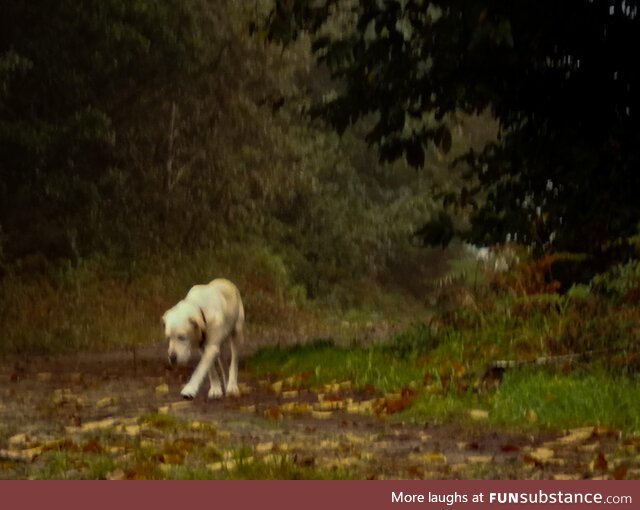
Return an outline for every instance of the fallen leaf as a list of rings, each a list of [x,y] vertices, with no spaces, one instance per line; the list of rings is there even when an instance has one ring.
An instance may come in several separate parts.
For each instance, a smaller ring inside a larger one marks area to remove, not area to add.
[[[164,453],[163,455],[162,453],[164,465],[165,464],[176,465],[180,465],[184,463],[184,454],[178,453]]]
[[[583,477],[582,476],[578,474],[557,473],[552,476],[553,480],[579,480]]]
[[[271,384],[271,389],[274,393],[279,394],[282,392],[283,382],[284,381],[280,380]]]
[[[79,372],[68,373],[68,378],[70,382],[77,383],[81,382],[83,378],[83,374]]]
[[[433,451],[420,454],[415,454],[411,456],[411,460],[429,464],[443,464],[447,462],[446,456],[442,453],[438,451]]]
[[[289,402],[281,405],[280,409],[282,412],[294,414],[304,414],[310,411],[310,405],[305,402]]]
[[[327,393],[331,394],[331,393],[335,394],[340,392],[340,384],[338,383],[333,383],[331,384],[325,384],[323,387],[325,393]]]
[[[600,449],[600,445],[597,441],[596,442],[587,444],[583,445],[579,445],[578,450],[586,452],[594,452],[598,450],[599,447]]]
[[[107,475],[107,480],[125,480],[127,477],[124,471],[123,470],[118,468]]]
[[[180,401],[174,402],[168,405],[169,409],[169,410],[174,412],[177,411],[185,410],[191,408],[193,405],[193,401],[182,400]]]
[[[640,436],[635,436],[625,439],[625,440],[623,444],[626,446],[630,446],[637,449],[640,449]]]
[[[607,471],[608,467],[608,462],[605,456],[602,452],[599,452],[591,462],[589,466],[591,471]]]
[[[110,428],[115,425],[115,420],[112,418],[107,418],[102,420],[87,422],[78,427],[66,427],[66,431],[69,433],[88,432]]]
[[[485,410],[477,409],[473,409],[469,411],[469,415],[473,421],[483,421],[488,419],[489,417],[489,412]]]
[[[561,444],[571,444],[584,441],[592,437],[594,431],[594,427],[583,427],[569,430],[567,435],[558,439],[557,442]]]
[[[165,395],[169,393],[169,387],[167,383],[163,383],[155,387],[155,390],[154,390],[157,395]]]
[[[274,447],[274,443],[272,442],[267,442],[263,443],[260,443],[256,445],[255,449],[256,453],[265,453],[271,451]]]
[[[26,443],[28,439],[28,437],[25,433],[21,433],[10,437],[7,442],[7,444],[11,447],[16,447],[20,445],[22,445]]]
[[[240,392],[241,395],[246,395],[252,393],[252,389],[248,384],[244,383],[238,383],[238,388]]]
[[[628,466],[626,465],[618,465],[613,471],[613,478],[617,480],[622,480],[626,479],[628,471]]]
[[[488,464],[492,462],[493,458],[491,455],[474,455],[476,456],[471,456],[467,457],[467,462],[471,464]]]
[[[138,425],[127,425],[122,428],[124,433],[129,436],[135,436],[139,435],[141,431],[141,427]]]
[[[374,399],[375,400],[370,400],[358,402],[354,402],[346,405],[346,412],[352,414],[357,414],[368,415],[374,413],[374,407],[378,400]]]
[[[70,388],[64,388],[62,389],[57,389],[53,391],[50,401],[54,406],[71,405],[75,405],[81,408],[84,404],[84,401],[82,397],[74,394]]]
[[[86,443],[82,446],[82,452],[85,453],[92,453],[99,454],[104,452],[104,448],[103,447],[99,442],[95,440],[91,440]]]
[[[276,420],[278,420],[282,418],[282,412],[279,407],[271,407],[267,409],[264,412],[265,417]]]
[[[534,463],[539,464],[543,464],[547,463],[554,457],[555,453],[552,449],[544,447],[540,447],[530,452],[526,457],[529,461],[533,460]]]
[[[299,395],[299,391],[297,390],[291,390],[287,391],[283,391],[281,394],[282,398],[286,399],[290,399],[297,398]]]
[[[322,400],[324,401],[318,402],[313,405],[314,409],[321,411],[328,411],[341,409],[345,407],[345,401],[339,400]]]
[[[50,451],[55,450],[60,451],[65,450],[69,451],[73,451],[77,450],[77,446],[71,439],[67,438],[62,438],[49,441],[42,445],[42,451]]]
[[[42,451],[40,447],[33,448],[20,450],[6,450],[4,449],[0,450],[0,460],[8,460],[16,462],[22,462],[29,463],[33,461]]]
[[[593,437],[619,437],[621,433],[617,430],[609,427],[601,426],[597,426],[593,428]]]
[[[99,409],[102,408],[112,406],[117,404],[117,398],[115,397],[107,397],[100,399],[96,402],[95,407]]]
[[[316,419],[319,419],[323,420],[331,418],[333,412],[329,411],[320,411],[312,410],[311,412],[311,416]]]

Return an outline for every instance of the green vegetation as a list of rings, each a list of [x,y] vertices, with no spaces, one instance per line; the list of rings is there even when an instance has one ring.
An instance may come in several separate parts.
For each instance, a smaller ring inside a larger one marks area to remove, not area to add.
[[[158,317],[193,285],[221,275],[233,279],[242,290],[255,337],[271,338],[273,325],[287,324],[292,335],[320,335],[354,316],[365,325],[375,315],[402,308],[427,287],[431,272],[442,266],[443,255],[413,247],[409,234],[431,211],[433,200],[422,177],[402,162],[382,166],[369,151],[361,128],[352,129],[342,137],[304,114],[314,97],[327,91],[323,71],[314,66],[308,39],[286,47],[268,43],[253,28],[270,13],[271,2],[241,3],[229,1],[168,2],[78,1],[8,2],[8,13],[0,23],[0,278],[0,320],[7,326],[0,342],[0,352],[53,351],[132,346],[156,340]]]
[[[637,271],[637,262],[597,277],[590,286],[578,286],[567,294],[516,294],[514,289],[533,288],[538,278],[530,263],[522,263],[508,273],[482,274],[481,285],[455,281],[442,289],[442,298],[458,301],[456,310],[441,307],[428,324],[421,324],[374,346],[337,347],[327,340],[288,349],[265,348],[251,358],[247,367],[257,376],[283,378],[304,374],[304,384],[310,387],[350,380],[357,388],[378,395],[411,391],[415,398],[397,417],[414,421],[466,421],[472,408],[487,409],[492,424],[512,427],[560,429],[588,425],[609,427],[631,433],[640,431],[640,412],[634,404],[640,391],[637,375],[640,368],[636,334],[640,321],[635,299],[635,286],[630,290],[628,274]],[[616,302],[610,297],[611,290],[623,286],[623,280],[627,284]],[[504,372],[491,373],[490,367],[507,365]],[[495,290],[496,285],[502,285],[502,291]]]
[[[254,413],[265,430],[281,418],[332,419],[336,411],[418,423],[457,423],[532,431],[598,425],[604,433],[640,434],[640,311],[640,211],[639,74],[630,55],[640,41],[640,15],[628,1],[457,0],[440,4],[418,0],[258,0],[249,3],[230,0],[4,0],[0,34],[0,355],[11,358],[11,382],[25,384],[22,355],[116,349],[135,349],[161,340],[159,317],[195,284],[226,276],[240,287],[247,314],[247,372],[254,377],[247,391],[290,392],[285,403],[239,406],[233,412]],[[11,476],[50,478],[339,478],[353,476],[348,463],[306,463],[287,450],[228,443],[211,427],[152,413],[133,424],[86,434],[54,417],[37,438],[0,422],[0,441]],[[60,442],[49,435],[54,428],[73,431]],[[319,396],[312,406],[303,399],[307,387]],[[23,464],[41,456],[33,473]],[[481,248],[460,244],[463,240],[492,247]],[[81,421],[72,411],[59,419]],[[368,456],[355,460],[368,469]]]
[[[640,17],[624,0],[610,2],[597,0],[558,4],[552,1],[464,0],[436,3],[417,0],[372,2],[364,0],[350,2],[300,0],[276,3],[269,24],[272,37],[286,43],[307,32],[314,34],[313,52],[339,85],[315,107],[339,132],[364,119],[376,119],[367,128],[367,140],[378,149],[381,161],[407,160],[414,167],[422,169],[433,145],[444,153],[455,152],[454,131],[465,126],[467,116],[487,111],[499,122],[498,138],[459,155],[466,166],[457,187],[453,177],[439,195],[445,213],[433,217],[417,233],[431,244],[446,244],[458,234],[475,243],[490,244],[515,240],[532,248],[538,254],[563,251],[588,254],[582,266],[587,278],[615,261],[626,260],[633,251],[631,238],[637,234],[640,211],[636,198],[640,190],[637,99],[632,91],[639,85],[634,62],[625,54],[638,45]],[[471,220],[471,226],[453,221],[462,214]],[[341,30],[335,30],[336,19],[342,21]]]

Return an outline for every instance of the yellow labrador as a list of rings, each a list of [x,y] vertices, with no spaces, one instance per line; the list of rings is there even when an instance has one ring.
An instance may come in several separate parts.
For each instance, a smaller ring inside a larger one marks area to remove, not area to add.
[[[172,365],[188,363],[193,347],[198,347],[202,353],[201,359],[187,384],[181,389],[181,395],[186,399],[194,399],[207,373],[210,383],[208,398],[220,398],[223,394],[222,385],[214,364],[217,357],[224,379],[224,372],[219,357],[221,345],[229,339],[231,356],[228,379],[225,392],[227,396],[237,396],[239,393],[237,381],[238,359],[238,346],[243,340],[244,309],[239,291],[233,283],[225,279],[216,279],[205,285],[197,285],[191,288],[184,300],[165,312],[162,318],[165,336],[169,343],[168,353],[169,361]]]

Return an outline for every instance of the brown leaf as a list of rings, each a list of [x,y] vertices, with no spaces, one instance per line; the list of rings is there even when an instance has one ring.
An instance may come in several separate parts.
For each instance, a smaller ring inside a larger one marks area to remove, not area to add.
[[[282,413],[279,407],[275,406],[276,407],[271,407],[265,410],[264,413],[265,417],[266,417],[270,419],[278,420],[282,418]]]
[[[589,468],[593,471],[607,471],[608,467],[608,462],[605,456],[602,452],[599,452],[591,463]]]
[[[50,451],[55,450],[62,451],[60,450],[75,451],[78,449],[76,444],[72,440],[68,438],[59,439],[47,442],[42,447],[42,451]]]
[[[636,436],[632,437],[626,438],[623,444],[626,446],[630,446],[637,449],[640,449],[640,436]]]
[[[423,467],[415,465],[413,465],[408,468],[408,473],[410,477],[422,479],[424,476],[425,471],[424,471]]]
[[[86,443],[82,446],[82,452],[87,453],[92,453],[99,454],[104,452],[104,448],[103,447],[99,442],[95,440],[91,440]]]
[[[596,426],[593,430],[593,437],[618,437],[620,432],[615,429],[609,427],[601,426]]]
[[[504,453],[516,452],[520,450],[520,447],[516,445],[508,444],[506,444],[501,446],[501,451],[506,452]]]
[[[618,480],[622,480],[626,479],[627,474],[628,470],[628,466],[624,465],[620,465],[614,469],[613,474],[614,479]]]

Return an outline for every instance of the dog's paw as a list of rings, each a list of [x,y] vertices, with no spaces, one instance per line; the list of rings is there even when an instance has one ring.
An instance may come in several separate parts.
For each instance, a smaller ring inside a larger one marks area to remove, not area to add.
[[[219,386],[214,386],[209,389],[208,394],[208,399],[218,399],[222,397],[223,395],[222,387],[218,385]]]
[[[228,385],[226,389],[226,394],[227,396],[236,397],[240,396],[240,391],[237,385],[238,384],[234,385]]]
[[[189,385],[187,385],[182,389],[181,394],[181,396],[186,400],[192,400],[196,397],[197,389]]]

